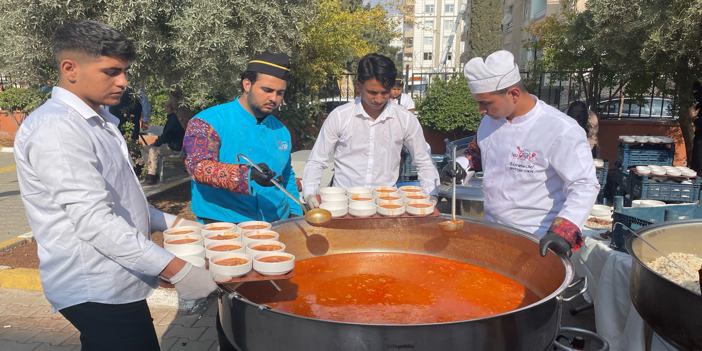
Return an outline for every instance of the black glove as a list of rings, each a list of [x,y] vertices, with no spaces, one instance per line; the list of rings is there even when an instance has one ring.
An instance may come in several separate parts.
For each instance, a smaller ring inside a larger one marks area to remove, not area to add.
[[[256,168],[252,167],[251,172],[251,179],[260,185],[266,187],[270,187],[274,185],[271,181],[275,176],[275,172],[272,171],[267,164],[263,163],[256,164],[261,170],[263,172],[259,172]],[[282,179],[280,175],[276,180],[280,183]]]
[[[461,165],[457,163],[454,171],[452,162],[442,168],[441,172],[440,177],[442,184],[452,184],[452,179],[455,175],[458,184],[462,183],[466,176],[466,172]]]
[[[570,257],[572,253],[571,249],[571,245],[566,239],[551,231],[548,231],[546,235],[540,239],[539,246],[541,256],[544,257],[546,254],[548,249],[550,249],[556,253],[556,254],[563,255]]]

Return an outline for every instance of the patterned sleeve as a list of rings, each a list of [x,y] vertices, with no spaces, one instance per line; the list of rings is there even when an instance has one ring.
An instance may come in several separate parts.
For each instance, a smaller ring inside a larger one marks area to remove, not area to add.
[[[232,164],[227,164],[219,162],[219,157],[220,139],[216,131],[207,123],[201,119],[197,118],[193,118],[188,124],[185,134],[183,144],[183,149],[186,153],[185,164],[186,169],[191,175],[196,182],[218,188],[227,190],[238,193],[249,194],[249,167],[244,165]]]
[[[469,160],[471,165],[471,169],[475,171],[482,171],[481,154],[480,150],[476,139],[474,138],[469,144],[465,152],[465,157]]]

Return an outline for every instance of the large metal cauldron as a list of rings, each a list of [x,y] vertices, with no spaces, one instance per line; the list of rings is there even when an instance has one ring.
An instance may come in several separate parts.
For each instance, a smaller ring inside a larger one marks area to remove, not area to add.
[[[313,319],[275,311],[253,302],[257,297],[244,286],[241,295],[225,285],[220,301],[220,318],[226,335],[239,349],[246,350],[466,350],[544,350],[549,349],[560,327],[561,295],[574,275],[569,261],[551,253],[542,259],[538,252],[538,242],[528,234],[496,225],[467,219],[462,231],[451,235],[442,234],[436,224],[448,217],[428,218],[406,218],[367,220],[335,220],[326,228],[312,227],[300,219],[284,220],[273,225],[290,252],[295,254],[298,260],[326,254],[385,251],[427,254],[453,259],[483,266],[512,278],[524,285],[542,298],[534,304],[506,313],[487,318],[449,323],[414,325],[377,325],[345,323]],[[286,285],[284,281],[280,283],[285,293]],[[273,289],[270,285],[265,284],[261,288]]]
[[[651,327],[654,331],[681,349],[702,350],[702,297],[668,280],[649,268],[646,264],[660,256],[638,238],[632,236],[627,242],[627,249],[633,258],[632,268],[630,274],[630,293],[633,304],[641,316]],[[687,253],[702,256],[702,220],[667,223],[646,227],[637,233],[664,254],[675,252]]]

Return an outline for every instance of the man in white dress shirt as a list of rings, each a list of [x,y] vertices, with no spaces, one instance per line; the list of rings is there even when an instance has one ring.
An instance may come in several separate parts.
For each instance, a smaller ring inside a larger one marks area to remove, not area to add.
[[[117,104],[127,85],[127,69],[136,56],[132,42],[119,32],[103,24],[91,20],[65,24],[54,31],[53,52],[59,71],[59,85],[52,90],[51,98],[27,117],[16,136],[15,153],[20,189],[28,220],[38,245],[39,267],[44,293],[54,309],[58,311],[80,331],[81,350],[158,350],[159,346],[152,319],[145,299],[158,284],[158,277],[173,283],[180,297],[189,301],[206,297],[217,288],[208,272],[176,257],[150,240],[151,231],[179,225],[183,220],[150,207],[130,163],[126,144],[117,127],[119,120],[108,112],[106,106]]]
[[[589,145],[584,130],[571,118],[528,93],[522,83],[518,68],[511,53],[502,50],[489,55],[485,60],[479,57],[471,59],[465,66],[464,71],[471,93],[478,103],[480,111],[484,116],[478,129],[477,135],[466,152],[470,169],[484,171],[483,186],[485,216],[488,220],[526,231],[540,238],[540,252],[543,257],[549,248],[557,253],[566,255],[582,246],[581,228],[588,216],[597,196],[599,189]],[[442,170],[442,177],[453,174],[451,166]]]
[[[338,107],[331,112],[322,127],[305,167],[302,183],[305,202],[312,207],[319,206],[318,192],[323,169],[328,167],[332,156],[334,164],[333,185],[345,188],[356,186],[374,187],[395,185],[398,180],[402,146],[407,147],[418,170],[419,181],[424,192],[434,197],[439,179],[437,171],[431,160],[420,124],[415,115],[394,103],[389,103],[390,91],[394,84],[397,74],[394,63],[387,57],[377,54],[368,54],[359,61],[355,89],[361,94],[353,101]]]

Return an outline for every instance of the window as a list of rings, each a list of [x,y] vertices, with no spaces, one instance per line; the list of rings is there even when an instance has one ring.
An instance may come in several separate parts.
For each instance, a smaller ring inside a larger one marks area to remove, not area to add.
[[[540,18],[544,16],[546,12],[546,0],[530,0],[530,16],[528,17],[532,20]]]
[[[452,52],[448,52],[447,55],[447,61],[451,61],[452,59]]]
[[[425,14],[433,14],[435,9],[435,5],[433,4],[425,4],[424,11]]]
[[[406,37],[405,40],[405,46],[409,48],[413,47],[413,37]]]
[[[432,60],[432,53],[430,52],[426,52],[424,53],[423,54],[423,59],[426,60]]]
[[[423,45],[426,46],[432,46],[433,44],[433,36],[425,36],[423,39]]]
[[[405,52],[404,55],[405,58],[411,60],[413,56],[412,52]]]
[[[452,20],[444,20],[443,23],[443,28],[444,32],[450,32],[453,28],[454,21]]]
[[[424,29],[426,30],[433,31],[434,29],[434,20],[426,20],[424,23]]]
[[[448,14],[452,14],[453,13],[455,9],[455,5],[453,4],[445,4],[444,7],[444,12]]]

